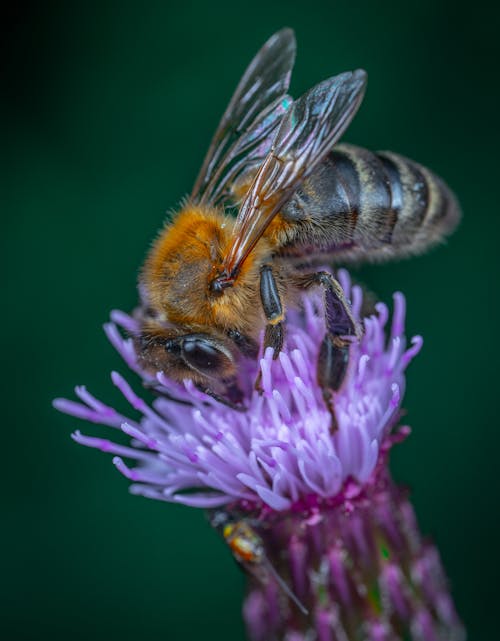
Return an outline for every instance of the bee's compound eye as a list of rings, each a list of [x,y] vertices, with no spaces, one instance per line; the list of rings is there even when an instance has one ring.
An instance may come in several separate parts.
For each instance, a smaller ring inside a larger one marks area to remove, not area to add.
[[[206,340],[198,338],[188,338],[183,341],[183,355],[188,364],[197,369],[203,371],[207,370],[212,371],[220,367],[223,357],[223,353]]]

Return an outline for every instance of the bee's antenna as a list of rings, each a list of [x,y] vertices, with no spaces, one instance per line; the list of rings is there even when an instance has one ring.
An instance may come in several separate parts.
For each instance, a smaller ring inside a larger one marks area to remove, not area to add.
[[[280,587],[286,594],[296,605],[304,615],[308,616],[309,611],[294,593],[283,578],[280,576],[272,564],[269,561],[267,564],[270,572]]]

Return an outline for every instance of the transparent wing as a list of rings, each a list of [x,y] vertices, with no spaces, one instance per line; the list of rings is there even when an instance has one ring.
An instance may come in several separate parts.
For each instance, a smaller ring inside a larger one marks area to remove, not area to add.
[[[220,204],[233,196],[231,189],[241,177],[245,181],[247,176],[253,176],[264,160],[269,152],[276,134],[277,129],[286,110],[293,102],[291,97],[285,96],[276,103],[271,104],[268,109],[261,113],[255,122],[233,142],[215,169],[211,178],[199,199],[199,203]]]
[[[286,110],[292,101],[286,94],[289,84],[295,57],[296,43],[292,29],[282,29],[271,37],[258,52],[246,70],[235,91],[214,135],[191,194],[191,198],[196,202],[215,203],[224,197],[230,183],[250,166],[260,164],[269,151],[277,128]]]
[[[271,150],[256,175],[250,188],[241,205],[233,231],[233,239],[224,261],[221,282],[229,284],[237,275],[242,264],[271,221],[291,196],[301,181],[312,172],[342,135],[354,116],[362,100],[366,84],[366,74],[362,69],[338,75],[315,86],[295,102],[283,118]]]

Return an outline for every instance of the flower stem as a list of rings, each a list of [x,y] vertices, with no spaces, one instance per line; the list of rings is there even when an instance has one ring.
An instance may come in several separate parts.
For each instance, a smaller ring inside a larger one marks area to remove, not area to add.
[[[394,484],[385,470],[379,472],[377,481],[361,489],[357,495],[349,497],[349,491],[344,492],[340,501],[316,506],[312,509],[270,514],[250,522],[262,541],[265,551],[265,563],[261,563],[258,572],[250,570],[248,590],[243,612],[251,641],[414,641],[462,641],[466,636],[455,611],[437,550],[431,542],[422,539],[406,492]],[[297,600],[304,605],[303,609],[297,606]],[[289,591],[279,584],[284,581]]]

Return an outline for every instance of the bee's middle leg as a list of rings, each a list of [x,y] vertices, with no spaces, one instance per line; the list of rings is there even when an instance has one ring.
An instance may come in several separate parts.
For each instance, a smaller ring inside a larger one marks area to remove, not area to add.
[[[341,388],[347,372],[349,361],[349,347],[351,342],[348,337],[354,337],[359,340],[361,336],[361,329],[352,314],[351,308],[338,281],[329,272],[317,272],[312,274],[297,277],[296,282],[301,288],[309,288],[313,286],[321,286],[324,292],[325,304],[326,333],[321,345],[317,365],[317,380],[322,390],[323,398],[331,416],[331,431],[334,432],[339,428],[333,401],[333,394]]]

